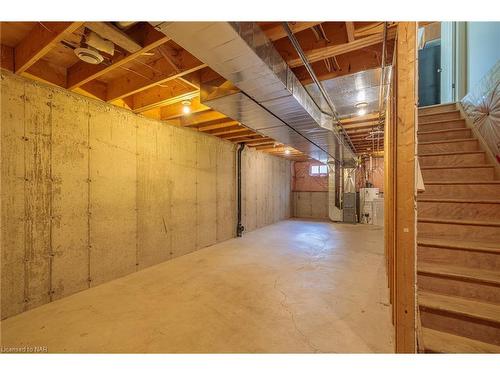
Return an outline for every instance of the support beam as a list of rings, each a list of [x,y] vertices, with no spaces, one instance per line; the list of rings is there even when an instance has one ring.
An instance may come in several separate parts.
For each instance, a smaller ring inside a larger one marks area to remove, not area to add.
[[[154,108],[168,106],[184,100],[190,100],[198,96],[200,91],[196,91],[182,83],[174,81],[172,81],[167,84],[160,86],[155,86],[128,97],[133,102],[132,110],[136,113],[144,112]]]
[[[140,25],[140,39],[142,39],[142,49],[129,55],[115,54],[111,60],[110,64],[106,65],[101,64],[97,65],[88,64],[80,61],[71,66],[68,70],[67,87],[68,89],[72,90],[89,82],[96,79],[105,74],[128,63],[146,53],[167,42],[169,38],[155,29],[148,23]]]
[[[42,23],[38,23],[30,32],[15,48],[15,73],[20,74],[27,70],[36,62],[44,56],[58,43],[64,38],[66,34],[71,33],[78,29],[84,22],[44,22]]]
[[[349,43],[352,42],[354,42],[355,38],[355,30],[354,23],[352,22],[345,22],[347,38]]]
[[[315,71],[317,76],[321,81],[355,73],[366,70],[380,67],[381,59],[382,43],[378,43],[367,47],[344,54],[335,57],[338,66],[337,70],[328,69],[322,60],[312,63],[313,68]],[[312,81],[304,66],[300,66],[293,69],[294,73],[301,82],[302,84],[306,85],[312,82]],[[392,59],[392,54],[394,43],[394,39],[388,41],[387,46],[387,59],[386,63],[390,63]]]
[[[199,127],[198,130],[203,132],[224,128],[234,127],[242,125],[237,121],[235,121],[228,119],[222,122],[210,125],[204,126]]]
[[[269,40],[274,41],[287,37],[287,35],[281,23],[263,30],[267,36]],[[293,33],[297,33],[315,26],[322,22],[289,22],[289,25]]]
[[[397,29],[396,82],[396,108],[397,120],[395,130],[395,174],[396,178],[395,187],[395,285],[395,341],[397,353],[416,353],[416,292],[415,288],[416,226],[416,129],[417,107],[416,87],[417,77],[417,24],[413,22],[400,22]]]
[[[371,35],[351,42],[323,47],[305,51],[307,57],[310,63],[319,61],[365,48],[383,42],[383,34],[378,33],[378,34]],[[295,58],[287,61],[288,64],[292,69],[303,65],[301,58]],[[394,39],[397,31],[393,28],[388,30],[387,37],[389,39]]]
[[[240,133],[248,131],[248,128],[243,127],[237,128],[232,127],[228,128],[223,128],[222,130],[218,130],[209,132],[207,133],[216,136],[222,136],[232,134]]]
[[[375,121],[370,121],[359,123],[355,123],[347,125],[342,125],[343,127],[347,132],[359,129],[367,129],[378,126],[379,125],[379,121],[377,120]]]
[[[347,125],[360,123],[369,121],[378,120],[380,116],[378,112],[374,112],[372,113],[366,114],[362,116],[358,116],[341,120],[341,124],[343,125]]]
[[[247,129],[245,133],[244,131],[244,134],[232,135],[225,136],[221,136],[221,138],[228,140],[238,139],[243,138],[262,139],[263,137],[259,134],[258,134],[253,131]],[[257,137],[259,138],[254,138]]]
[[[176,119],[170,120],[169,119],[169,123],[175,125],[179,126],[192,127],[198,127],[216,124],[220,123],[224,121],[233,121],[224,115],[224,114],[211,110],[199,113],[186,115]]]
[[[207,66],[183,49],[176,52],[181,55],[176,57],[183,63],[177,69],[173,68],[171,64],[163,58],[161,58],[149,64],[150,69],[145,69],[140,76],[133,73],[129,73],[115,79],[108,83],[107,102],[111,101],[131,95],[155,86],[172,80],[202,69]]]
[[[256,140],[245,142],[247,146],[255,147],[257,146],[270,145],[274,145],[278,143],[273,139],[268,137],[264,137],[264,138],[257,140]]]
[[[369,25],[363,26],[355,29],[354,33],[354,37],[357,39],[358,38],[362,38],[370,35],[383,33],[384,26],[384,22],[376,22]],[[390,28],[395,28],[396,24],[397,23],[392,23],[390,22],[388,26]]]

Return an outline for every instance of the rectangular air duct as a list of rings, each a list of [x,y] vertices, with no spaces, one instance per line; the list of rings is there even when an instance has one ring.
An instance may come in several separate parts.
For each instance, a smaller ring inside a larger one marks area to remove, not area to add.
[[[225,79],[201,84],[201,100],[204,104],[281,143],[289,145],[325,163],[330,158],[352,165],[356,156],[338,131],[332,117],[320,109],[257,24],[253,22],[157,22],[152,24],[178,44],[216,71]]]

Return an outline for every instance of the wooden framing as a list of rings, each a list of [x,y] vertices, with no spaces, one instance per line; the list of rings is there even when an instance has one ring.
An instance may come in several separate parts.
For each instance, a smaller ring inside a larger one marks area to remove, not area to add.
[[[354,22],[345,22],[347,37],[349,43],[354,41],[355,39],[355,33]]]
[[[416,246],[416,129],[417,103],[416,85],[417,77],[417,24],[413,22],[400,22],[397,29],[397,38],[396,57],[390,103],[385,126],[385,189],[385,250],[395,332],[395,349],[397,353],[416,353],[416,272],[415,268]]]
[[[311,50],[305,51],[307,57],[310,63],[322,60],[339,55],[345,54],[357,50],[383,42],[383,34],[378,33],[350,42],[338,45],[332,45]],[[295,58],[287,61],[288,65],[293,68],[303,65],[301,58]],[[394,39],[397,31],[393,28],[388,31],[387,39]]]
[[[287,35],[284,29],[280,23],[270,28],[264,29],[265,34],[271,41],[275,41],[286,37]],[[297,33],[315,26],[322,22],[289,22],[289,26],[293,33]]]
[[[218,76],[215,72],[147,22],[138,22],[126,29],[120,29],[114,22],[27,22],[21,27],[15,23],[2,22],[1,26],[9,31],[0,36],[2,68],[132,110],[145,116],[159,120],[166,120],[173,125],[193,127],[198,130],[238,143],[244,142],[251,146],[282,145],[269,138],[263,138],[254,131],[200,103],[200,82],[209,80]],[[327,79],[379,66],[383,22],[359,23],[348,22],[313,22],[289,22],[290,27],[312,60],[313,68],[320,79]],[[72,49],[78,46],[86,27],[116,44],[114,56],[105,55],[103,63],[95,65],[84,63],[76,58]],[[291,67],[299,80],[305,85],[311,80],[303,65],[294,63],[295,54],[281,22],[261,22],[260,26],[285,60],[292,58]],[[347,120],[345,126],[348,133],[353,135],[360,152],[369,152],[370,144],[363,139],[375,123],[366,117]],[[183,114],[183,100],[191,100],[191,110],[189,114]],[[335,56],[334,68],[324,62]],[[390,55],[394,43],[391,39],[387,49]],[[393,36],[395,27],[390,26],[389,38]],[[324,36],[317,37],[320,30]]]
[[[68,69],[67,80],[67,88],[72,90],[100,77],[136,59],[145,53],[150,51],[167,42],[170,39],[162,33],[158,31],[148,24],[144,24],[142,27],[142,38],[143,40],[142,49],[134,53],[126,55],[116,55],[112,60],[110,65],[97,65],[87,64],[83,62],[77,62]]]
[[[20,74],[24,72],[45,55],[52,49],[54,45],[62,40],[66,33],[71,33],[80,27],[84,23],[80,22],[47,22],[45,23],[38,23],[25,39],[20,44],[15,47],[15,73]]]

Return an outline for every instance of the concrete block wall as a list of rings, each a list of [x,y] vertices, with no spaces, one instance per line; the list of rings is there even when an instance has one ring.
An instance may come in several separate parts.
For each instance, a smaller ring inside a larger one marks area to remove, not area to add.
[[[1,227],[1,315],[2,319],[150,266],[191,252],[235,236],[236,213],[235,145],[208,135],[138,116],[129,111],[58,88],[33,81],[1,71]],[[287,160],[247,149],[243,155],[243,221],[247,231],[290,217],[290,164]]]

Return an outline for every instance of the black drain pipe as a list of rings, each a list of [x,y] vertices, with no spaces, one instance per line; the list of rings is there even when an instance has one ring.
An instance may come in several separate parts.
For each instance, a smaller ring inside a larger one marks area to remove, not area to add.
[[[238,144],[237,157],[237,225],[236,229],[237,237],[241,237],[244,230],[244,227],[241,222],[241,200],[242,195],[241,188],[241,166],[242,152],[245,147],[245,143]]]

